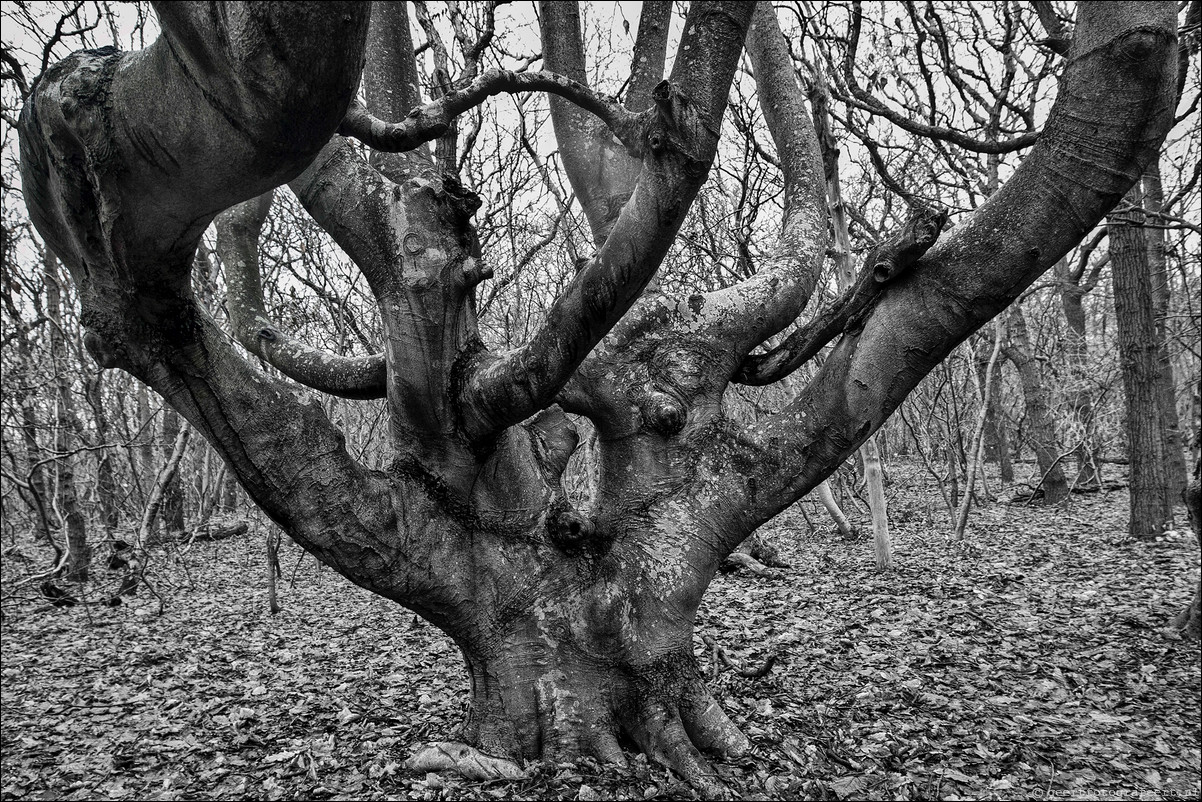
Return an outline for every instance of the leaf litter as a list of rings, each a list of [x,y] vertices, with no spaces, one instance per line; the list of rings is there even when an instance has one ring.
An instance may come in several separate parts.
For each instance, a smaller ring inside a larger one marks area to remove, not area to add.
[[[696,653],[719,701],[756,744],[751,759],[717,769],[735,793],[747,799],[1182,799],[1202,796],[1199,644],[1179,640],[1163,627],[1189,600],[1198,575],[1198,540],[1180,530],[1149,544],[1125,540],[1125,492],[1078,497],[1057,511],[997,503],[974,511],[969,538],[954,542],[931,487],[904,480],[900,466],[888,491],[897,567],[878,574],[868,541],[844,542],[815,507],[804,517],[796,507],[772,523],[767,535],[792,568],[765,578],[739,572],[716,577],[697,616]],[[480,781],[404,768],[407,758],[450,735],[463,714],[466,679],[452,641],[401,607],[351,585],[289,543],[281,552],[283,613],[268,614],[261,541],[253,538],[197,545],[177,563],[160,554],[152,571],[169,604],[162,616],[144,592],[119,607],[55,608],[30,592],[9,592],[27,566],[4,566],[0,798],[18,800],[147,799],[695,799],[695,793],[670,773],[637,756],[624,770],[583,761],[529,764],[521,778]],[[774,656],[777,662],[763,678],[730,669],[726,662],[757,668]],[[727,660],[716,665],[703,636],[720,645]]]

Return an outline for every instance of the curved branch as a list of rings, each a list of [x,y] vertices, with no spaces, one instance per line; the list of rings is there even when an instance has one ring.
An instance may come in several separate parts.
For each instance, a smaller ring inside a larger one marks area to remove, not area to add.
[[[50,70],[22,111],[21,138],[23,184],[32,220],[49,245],[73,270],[93,259],[110,264],[131,282],[174,293],[187,292],[193,254],[206,227],[220,211],[292,178],[313,158],[345,114],[360,72],[369,9],[352,3],[314,2],[281,6],[250,3],[238,8],[197,3],[161,3],[157,7],[164,33],[147,49],[128,55],[111,48],[76,52]],[[73,158],[86,162],[92,177],[59,167]],[[269,40],[280,45],[267,56],[247,43]],[[326,38],[336,33],[342,45],[331,49]],[[97,193],[116,203],[101,210]]]
[[[387,123],[375,117],[361,104],[353,103],[339,129],[339,133],[359,139],[376,150],[395,152],[408,151],[446,134],[454,117],[480,104],[489,97],[503,93],[546,92],[566,98],[604,121],[635,158],[641,155],[644,118],[628,111],[615,101],[600,96],[581,83],[557,74],[543,71],[521,72],[491,68],[466,87],[450,92],[438,99],[414,109],[405,120],[397,123]]]
[[[70,268],[78,288],[89,350],[103,366],[121,366],[156,390],[219,450],[251,497],[305,547],[358,582],[370,586],[395,572],[400,546],[393,534],[394,509],[389,482],[351,459],[340,434],[310,395],[258,371],[242,358],[192,295],[189,274],[203,231],[219,212],[263,193],[300,173],[331,137],[354,94],[362,64],[368,13],[366,5],[325,1],[305,3],[159,3],[163,35],[147,50],[125,55],[110,48],[74,54],[48,71],[23,109],[20,130],[23,189],[32,220],[47,243]],[[340,548],[346,541],[358,544],[349,556]]]
[[[352,399],[383,398],[386,393],[386,365],[382,353],[366,357],[345,357],[310,346],[282,331],[271,322],[264,304],[258,255],[259,238],[274,195],[270,192],[233,207],[217,217],[217,250],[226,272],[228,308],[233,335],[241,345],[299,383],[321,392]]]

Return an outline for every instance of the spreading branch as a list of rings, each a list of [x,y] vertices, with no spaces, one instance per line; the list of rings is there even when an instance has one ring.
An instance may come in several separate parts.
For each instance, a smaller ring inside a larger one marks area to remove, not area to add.
[[[36,229],[70,269],[77,284],[89,351],[105,366],[120,366],[156,390],[215,446],[254,501],[317,556],[366,585],[392,571],[399,546],[386,535],[393,502],[386,481],[349,457],[342,437],[313,398],[256,369],[235,351],[228,336],[196,301],[189,284],[195,253],[208,224],[224,210],[299,175],[330,139],[354,95],[362,66],[369,13],[366,5],[324,1],[283,5],[249,3],[214,18],[205,4],[164,3],[157,6],[163,34],[147,49],[127,55],[111,48],[75,53],[41,79],[23,110],[19,129],[24,196]],[[350,538],[373,547],[348,558],[338,548]],[[265,470],[266,453],[288,466],[286,472]],[[180,124],[179,109],[187,108],[186,124]]]
[[[732,288],[713,294],[716,302],[724,293],[736,294],[758,312],[752,321],[739,315],[736,348],[743,355],[794,321],[808,303],[817,283],[829,237],[823,182],[823,169],[818,138],[796,77],[792,59],[771,3],[758,4],[746,42],[764,118],[776,149],[776,159],[783,178],[783,217],[779,237],[770,254],[758,265],[755,273]]]
[[[624,105],[635,113],[651,108],[653,88],[662,80],[666,56],[666,48],[673,3],[669,0],[646,0],[642,6],[632,59],[630,87]]]
[[[1091,231],[1143,173],[1171,127],[1176,96],[1176,11],[1174,3],[1117,2],[1082,5],[1059,93],[1042,136],[1008,180],[988,200],[936,242],[922,258],[921,269],[890,285],[861,329],[844,336],[806,386],[784,409],[754,427],[749,437],[761,445],[753,474],[755,494],[745,497],[753,523],[778,512],[820,482],[830,464],[839,464],[882,424],[913,388],[961,342],[1006,307]]]

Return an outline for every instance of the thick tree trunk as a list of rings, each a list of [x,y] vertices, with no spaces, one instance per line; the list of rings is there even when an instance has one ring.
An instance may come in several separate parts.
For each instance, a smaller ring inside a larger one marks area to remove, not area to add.
[[[1051,414],[1051,396],[1032,348],[1024,316],[1020,307],[1017,303],[1009,310],[1007,320],[1008,337],[1003,352],[1018,371],[1023,391],[1030,437],[1040,474],[1044,503],[1050,505],[1064,501],[1069,496],[1069,488],[1062,468],[1054,420]]]
[[[1112,215],[1108,221],[1114,289],[1114,301],[1120,361],[1125,393],[1125,422],[1130,463],[1129,471],[1130,515],[1128,531],[1133,538],[1150,538],[1161,534],[1172,521],[1172,501],[1169,497],[1159,388],[1158,347],[1156,342],[1155,315],[1149,271],[1147,241],[1143,230],[1142,193],[1138,184],[1124,198],[1132,210],[1122,215]]]
[[[589,754],[604,762],[625,763],[618,737],[627,735],[652,758],[674,769],[705,793],[717,794],[720,788],[703,752],[729,759],[746,754],[751,744],[721,709],[707,687],[693,654],[692,639],[695,610],[708,577],[674,575],[682,566],[636,548],[619,548],[586,563],[567,561],[544,577],[544,588],[530,610],[496,608],[479,610],[483,640],[454,627],[447,628],[463,650],[469,672],[471,707],[461,735],[467,743],[493,755],[554,760]]]
[[[573,126],[573,114],[555,114],[564,165],[575,164],[598,244],[525,346],[494,354],[481,343],[472,299],[487,274],[469,218],[479,202],[451,178],[426,174],[394,184],[335,133],[336,128],[399,150],[447,131],[445,103],[392,127],[352,109],[368,19],[362,6],[247,4],[226,17],[192,4],[159,4],[165,36],[140,55],[88,50],[47,76],[21,118],[22,171],[35,224],[72,262],[87,316],[90,350],[103,365],[124,368],[155,388],[221,451],[251,497],[303,547],[348,578],[423,615],[455,639],[466,657],[473,701],[463,737],[491,753],[520,757],[571,757],[582,751],[619,761],[618,731],[712,797],[722,791],[700,750],[735,756],[749,747],[705,687],[692,653],[692,625],[702,595],[722,560],[746,536],[809,491],[851,455],[952,348],[1004,308],[1089,229],[1147,162],[1171,120],[1163,99],[1175,19],[1170,4],[1086,5],[1049,129],[1003,188],[924,256],[922,269],[893,284],[847,326],[805,390],[769,419],[748,427],[723,415],[722,394],[755,349],[795,319],[813,290],[827,245],[820,172],[803,104],[770,4],[759,4],[752,36],[746,36],[752,5],[693,0],[669,80],[647,75],[654,107],[636,141]],[[639,297],[669,250],[716,153],[720,124],[745,39],[786,177],[786,210],[779,259],[731,290],[679,298]],[[380,306],[385,354],[365,361],[319,353],[254,320],[262,308],[255,215],[266,212],[260,195],[287,179],[312,215],[357,263]],[[318,403],[242,358],[187,289],[193,252],[212,217],[235,204],[218,235],[231,287],[232,323],[240,343],[305,383],[356,398],[387,397],[391,461],[379,471],[358,463]],[[587,512],[568,504],[560,479],[578,438],[555,402],[597,423],[600,464],[597,501]],[[544,56],[552,67],[579,41],[567,3],[543,5]],[[586,181],[601,149],[637,183]],[[882,284],[896,263],[868,262],[862,278]],[[186,428],[168,465],[178,466]],[[1109,103],[1102,124],[1095,94]],[[1049,186],[1071,169],[1074,181]]]

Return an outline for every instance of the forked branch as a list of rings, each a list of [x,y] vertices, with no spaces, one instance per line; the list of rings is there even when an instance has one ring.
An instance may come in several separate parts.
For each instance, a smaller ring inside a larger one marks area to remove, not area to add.
[[[817,283],[829,237],[819,141],[795,73],[793,61],[771,3],[758,4],[745,47],[752,65],[761,108],[776,150],[776,160],[784,181],[783,216],[779,238],[754,274],[729,291],[719,291],[715,297],[734,291],[758,312],[753,316],[740,316],[733,324],[734,346],[742,356],[789,325],[806,307]]]
[[[690,7],[672,78],[661,82],[653,92],[654,106],[647,127],[644,166],[630,199],[625,204],[600,248],[552,305],[543,324],[527,344],[476,370],[467,387],[467,402],[482,433],[499,430],[520,421],[549,405],[590,351],[630,309],[654,275],[672,243],[690,204],[706,178],[717,146],[718,128],[752,11],[751,5],[695,1]]]
[[[837,301],[803,326],[797,329],[780,345],[766,353],[751,355],[744,362],[736,379],[739,383],[759,386],[777,382],[814,357],[826,344],[845,331],[860,327],[881,296],[887,284],[914,266],[936,241],[948,216],[945,210],[915,205],[902,228],[870,253],[854,283]]]

